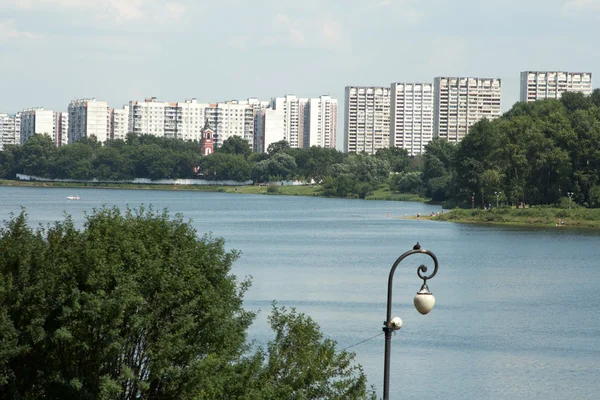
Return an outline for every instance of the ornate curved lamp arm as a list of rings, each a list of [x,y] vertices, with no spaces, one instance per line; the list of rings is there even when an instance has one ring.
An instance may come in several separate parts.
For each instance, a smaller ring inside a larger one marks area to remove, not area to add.
[[[400,262],[410,255],[417,254],[425,254],[431,257],[434,262],[434,267],[433,272],[429,275],[424,275],[428,270],[427,266],[421,264],[417,269],[417,274],[423,281],[423,285],[426,285],[427,280],[432,278],[436,275],[438,268],[438,261],[436,256],[429,250],[422,249],[419,243],[417,243],[412,250],[406,252],[397,259],[391,268],[388,280],[387,310],[386,322],[384,322],[386,326],[390,323],[392,311],[392,300],[393,278],[396,269]]]

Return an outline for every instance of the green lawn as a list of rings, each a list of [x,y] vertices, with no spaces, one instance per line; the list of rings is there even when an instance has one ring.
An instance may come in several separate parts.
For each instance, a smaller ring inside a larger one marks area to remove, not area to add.
[[[568,227],[579,227],[600,228],[600,209],[574,208],[570,210],[561,208],[541,207],[533,207],[524,209],[506,208],[498,208],[487,211],[479,209],[474,210],[466,209],[455,209],[429,219],[436,220],[469,223],[503,224],[522,225],[549,226],[558,226],[559,220],[562,222],[561,226]]]

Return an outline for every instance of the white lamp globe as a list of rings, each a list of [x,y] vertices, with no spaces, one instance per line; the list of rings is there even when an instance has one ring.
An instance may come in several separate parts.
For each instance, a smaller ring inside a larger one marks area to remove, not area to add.
[[[435,304],[435,298],[428,288],[426,284],[423,284],[421,290],[415,295],[414,300],[414,305],[418,312],[424,315],[428,314],[433,308]]]
[[[401,318],[399,317],[395,317],[389,322],[391,323],[391,327],[395,330],[399,330],[402,328],[403,324],[403,322]]]

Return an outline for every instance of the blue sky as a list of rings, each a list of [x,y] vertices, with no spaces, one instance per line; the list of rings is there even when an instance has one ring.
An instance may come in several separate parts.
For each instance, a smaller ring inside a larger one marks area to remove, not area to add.
[[[388,85],[393,81],[413,81],[432,82],[435,75],[498,77],[503,79],[503,109],[508,109],[519,98],[519,71],[555,69],[593,72],[595,82],[600,82],[600,52],[597,45],[600,34],[600,0],[489,0],[485,1],[407,0],[195,0],[0,0],[0,112],[15,112],[26,107],[41,106],[63,112],[72,98],[97,97],[117,107],[130,101],[155,96],[164,101],[180,101],[193,96],[204,102],[255,97],[265,99],[290,93],[305,97],[331,94],[342,102],[346,85]]]

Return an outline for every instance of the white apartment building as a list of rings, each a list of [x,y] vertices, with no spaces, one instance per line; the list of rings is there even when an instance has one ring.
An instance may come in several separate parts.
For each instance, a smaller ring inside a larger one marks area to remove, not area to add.
[[[364,151],[370,154],[374,154],[378,149],[387,148],[390,144],[390,87],[349,86],[345,88],[344,147],[344,152],[360,152]]]
[[[201,132],[204,126],[206,117],[205,110],[211,105],[204,103],[198,103],[196,98],[176,103],[177,111],[176,138],[184,140],[192,140],[201,141]]]
[[[148,98],[143,101],[129,101],[129,131],[139,135],[147,134],[161,137],[170,136],[174,136],[175,126],[170,125],[176,121],[176,106],[174,103],[162,102],[157,101],[156,97]],[[169,126],[166,130],[165,118],[166,120],[167,109],[171,109],[169,113]],[[170,135],[165,134],[167,130]]]
[[[266,152],[270,144],[283,140],[287,140],[285,136],[285,124],[286,126],[285,115],[282,110],[276,110],[269,108],[264,111],[264,128],[262,152]]]
[[[559,99],[564,92],[578,92],[589,96],[592,92],[592,74],[587,72],[544,71],[523,71],[520,75],[520,102],[532,102],[537,100],[550,99]]]
[[[304,144],[305,125],[308,99],[304,98],[299,98],[294,95],[287,95],[284,97],[272,98],[270,107],[281,115],[275,119],[283,118],[284,125],[280,140],[286,140],[291,148],[302,148]],[[267,120],[265,120],[265,129],[273,130],[267,124]],[[270,143],[265,142],[265,150]],[[269,119],[274,121],[274,117]]]
[[[5,145],[16,145],[20,144],[20,119],[21,113],[15,114],[0,114],[0,151],[3,150]]]
[[[50,110],[46,110],[42,107],[38,108],[24,109],[21,114],[20,139],[20,144],[22,144],[35,134],[46,134],[53,138],[55,144],[56,142],[56,130],[54,116],[54,112]]]
[[[129,106],[124,106],[119,109],[110,109],[110,139],[114,140],[118,139],[122,140],[126,140],[127,133],[129,133]]]
[[[68,107],[68,116],[69,120],[68,133],[68,143],[70,144],[75,142],[82,138],[86,137],[95,136],[99,142],[103,143],[110,138],[110,111],[107,101],[99,101],[94,98],[89,99],[80,99],[71,101]]]
[[[249,98],[248,101],[249,105],[252,107],[253,121],[253,133],[252,150],[255,152],[261,152],[261,153],[265,151],[264,141],[265,137],[265,114],[266,110],[270,107],[270,101],[261,101],[255,98]]]
[[[304,133],[304,148],[308,148],[312,146],[316,146],[335,149],[336,145],[337,127],[337,111],[338,107],[336,99],[333,99],[329,96],[321,96],[318,98],[312,98],[308,99],[307,108],[307,119],[304,123],[305,128]]]
[[[234,100],[230,101],[212,104],[204,111],[211,128],[214,132],[214,140],[215,148],[220,146],[224,141],[233,136],[238,136],[248,141],[251,148],[253,148],[254,137],[255,113],[255,107],[248,101],[239,101]]]
[[[434,83],[434,105],[435,109],[434,118],[434,137],[444,138],[453,143],[459,142],[468,132],[469,127],[478,121],[484,118],[492,120],[501,116],[501,79],[495,78],[455,77],[436,77]]]
[[[53,140],[57,147],[68,144],[68,113],[64,112],[54,112],[54,127]]]
[[[409,155],[412,156],[424,153],[424,147],[433,139],[434,91],[434,85],[430,83],[392,83],[391,88],[391,109],[390,132],[390,146],[407,150]]]

